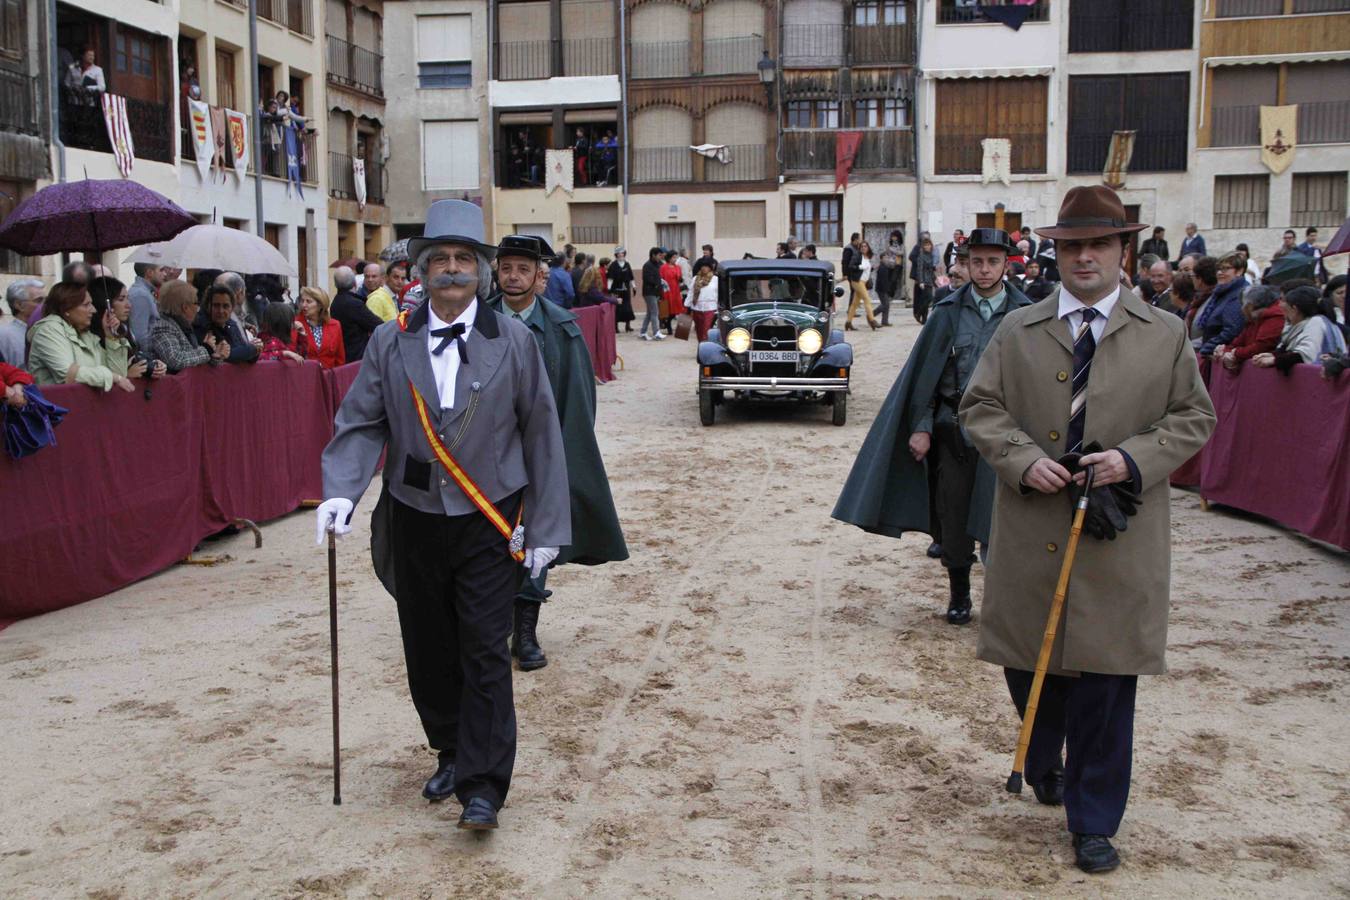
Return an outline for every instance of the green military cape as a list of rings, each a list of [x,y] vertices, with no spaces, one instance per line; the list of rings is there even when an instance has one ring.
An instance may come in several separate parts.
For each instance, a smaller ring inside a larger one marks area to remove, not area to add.
[[[955,337],[960,303],[974,289],[970,283],[935,304],[903,369],[893,385],[865,439],[831,516],[870,532],[898,538],[908,531],[922,532],[937,537],[938,524],[933,509],[928,455],[922,463],[914,460],[907,445],[914,426],[925,414],[928,399],[934,395]],[[967,532],[977,541],[988,543],[995,485],[995,472],[980,458],[967,521]],[[1033,302],[1006,281],[1005,314]]]
[[[537,295],[534,309],[524,322],[533,332],[539,345],[555,399],[564,443],[571,502],[572,545],[562,548],[556,564],[573,563],[592,565],[625,560],[629,555],[613,501],[605,468],[594,430],[596,410],[595,376],[589,352],[574,314]],[[512,314],[499,295],[487,302],[491,308],[507,317]]]

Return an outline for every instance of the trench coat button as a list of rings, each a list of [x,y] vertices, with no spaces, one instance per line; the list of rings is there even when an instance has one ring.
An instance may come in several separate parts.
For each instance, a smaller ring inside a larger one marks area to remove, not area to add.
[[[1062,370],[1057,373],[1056,377],[1059,382],[1064,382],[1068,380],[1068,373]]]
[[[1057,441],[1060,437],[1059,432],[1053,430],[1049,432],[1049,438],[1053,441]]]
[[[1165,445],[1169,442],[1168,441],[1166,437],[1160,437],[1159,440],[1160,445]]]
[[[1005,457],[1008,455],[1008,451],[1005,449],[1001,451],[1001,456]]]
[[[1047,551],[1051,553],[1055,553],[1058,549],[1057,544],[1053,543],[1047,543],[1046,546]]]

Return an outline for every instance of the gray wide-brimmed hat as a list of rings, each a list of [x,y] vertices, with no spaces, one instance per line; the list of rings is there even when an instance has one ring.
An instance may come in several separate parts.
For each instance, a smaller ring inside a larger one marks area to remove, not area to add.
[[[485,242],[485,230],[482,209],[475,204],[460,200],[447,199],[434,202],[429,209],[422,237],[409,239],[407,250],[409,258],[415,262],[426,248],[442,243],[454,243],[468,246],[490,259],[495,256],[496,247]]]

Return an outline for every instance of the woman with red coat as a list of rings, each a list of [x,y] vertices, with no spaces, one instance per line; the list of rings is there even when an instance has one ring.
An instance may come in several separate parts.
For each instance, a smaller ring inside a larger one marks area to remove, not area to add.
[[[1214,357],[1220,360],[1226,369],[1237,370],[1245,361],[1258,354],[1272,352],[1278,343],[1285,326],[1285,317],[1279,302],[1281,294],[1278,288],[1266,285],[1257,285],[1248,289],[1243,298],[1243,313],[1247,323],[1243,329],[1227,347],[1217,348]]]
[[[345,364],[345,351],[340,323],[330,317],[330,299],[323,290],[312,287],[305,287],[301,289],[300,312],[296,319],[297,343],[304,346],[303,356],[308,359],[317,360],[323,368],[330,369]]]
[[[665,285],[665,290],[662,298],[666,304],[666,310],[663,311],[662,324],[667,333],[671,333],[671,320],[685,311],[681,289],[682,274],[675,260],[677,255],[676,251],[667,251],[659,271],[660,276]]]

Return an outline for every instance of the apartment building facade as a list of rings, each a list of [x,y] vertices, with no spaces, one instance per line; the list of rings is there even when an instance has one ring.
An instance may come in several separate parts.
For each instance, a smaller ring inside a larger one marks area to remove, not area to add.
[[[50,180],[51,92],[43,73],[51,71],[46,40],[46,4],[35,0],[10,0],[0,5],[0,220]],[[24,257],[0,248],[0,289],[15,278],[43,274],[42,260]]]

